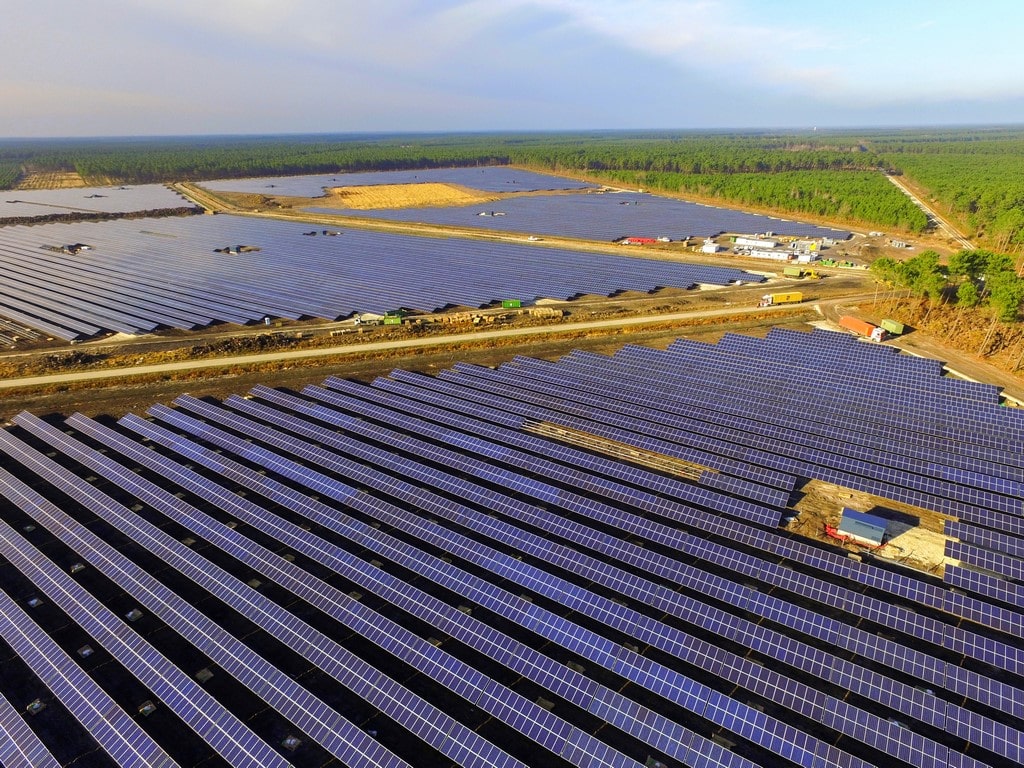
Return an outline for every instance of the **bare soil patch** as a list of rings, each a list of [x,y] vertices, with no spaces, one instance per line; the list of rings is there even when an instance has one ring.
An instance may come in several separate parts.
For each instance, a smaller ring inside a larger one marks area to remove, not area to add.
[[[428,182],[420,183],[329,188],[319,204],[328,206],[362,210],[461,205],[498,200],[503,196],[496,194],[490,194],[451,184]]]
[[[15,189],[24,190],[38,190],[72,188],[81,188],[89,186],[83,177],[75,171],[31,172],[23,177]]]
[[[452,184],[426,182],[420,183],[326,188],[323,197],[302,197],[218,191],[215,196],[237,207],[250,210],[273,210],[290,211],[313,206],[353,210],[395,209],[465,205],[490,202],[502,199],[508,194],[487,193]]]
[[[943,574],[947,560],[944,553],[947,538],[943,532],[945,520],[952,518],[937,512],[818,480],[811,480],[800,489],[802,496],[793,508],[799,514],[784,527],[789,531],[810,539],[844,549],[851,553],[868,555],[939,576]],[[839,527],[844,507],[882,517],[888,521],[886,536],[881,547],[875,548],[853,542],[842,542],[825,534],[825,526]]]

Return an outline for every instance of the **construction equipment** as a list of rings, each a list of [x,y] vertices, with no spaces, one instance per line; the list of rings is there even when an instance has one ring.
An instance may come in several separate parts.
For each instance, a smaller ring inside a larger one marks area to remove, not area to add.
[[[820,275],[813,269],[807,269],[800,267],[785,267],[783,273],[785,277],[802,278],[815,280],[820,279]]]

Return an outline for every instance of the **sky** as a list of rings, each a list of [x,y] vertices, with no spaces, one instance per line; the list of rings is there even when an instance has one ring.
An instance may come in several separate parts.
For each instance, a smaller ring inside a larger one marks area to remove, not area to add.
[[[812,0],[285,0],[25,0],[6,3],[0,37],[0,137],[627,129],[725,129],[1024,124],[1024,48],[1018,40],[1024,24],[1024,4],[1018,0],[863,0],[855,3]]]

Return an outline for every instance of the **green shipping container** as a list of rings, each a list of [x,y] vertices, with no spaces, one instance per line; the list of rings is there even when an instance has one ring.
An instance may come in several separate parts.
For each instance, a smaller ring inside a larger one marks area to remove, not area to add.
[[[502,300],[502,308],[521,308],[521,300],[515,299],[508,300]]]
[[[383,325],[401,325],[403,321],[402,317],[398,316],[385,316],[383,320]]]
[[[901,335],[904,331],[904,325],[897,321],[890,319],[883,319],[880,324],[885,330],[894,335]]]
[[[791,277],[795,277],[799,278],[803,276],[803,269],[799,267],[784,267],[784,276]]]

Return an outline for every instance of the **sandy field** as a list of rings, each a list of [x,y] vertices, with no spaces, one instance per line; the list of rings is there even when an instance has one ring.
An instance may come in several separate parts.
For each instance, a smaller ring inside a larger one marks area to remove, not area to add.
[[[65,172],[52,172],[28,173],[15,188],[25,190],[48,189],[81,188],[89,186],[79,173],[72,171]]]
[[[502,196],[495,194],[488,194],[456,185],[426,182],[421,183],[327,188],[325,196],[318,203],[322,205],[362,210],[381,209],[396,209],[414,207],[459,205],[498,200]]]

